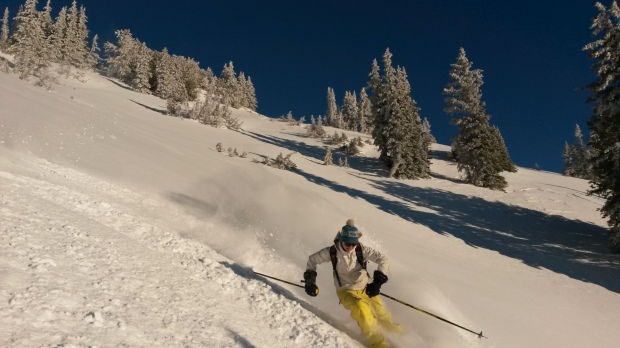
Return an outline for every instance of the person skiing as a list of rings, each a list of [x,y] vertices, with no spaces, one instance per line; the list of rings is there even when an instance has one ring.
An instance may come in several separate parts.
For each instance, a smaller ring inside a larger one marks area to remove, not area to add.
[[[359,243],[359,239],[362,235],[355,226],[354,220],[349,219],[334,238],[334,245],[326,247],[309,256],[304,277],[306,293],[314,298],[320,292],[316,283],[317,274],[316,270],[318,264],[332,262],[334,271],[333,273],[336,292],[341,304],[347,309],[351,311],[351,316],[358,324],[363,334],[373,348],[385,348],[390,346],[381,331],[380,326],[395,332],[402,332],[401,326],[393,322],[391,314],[384,306],[379,296],[381,286],[388,281],[389,261],[385,255],[369,247]],[[374,271],[372,283],[366,268],[366,259],[376,263],[379,267]]]

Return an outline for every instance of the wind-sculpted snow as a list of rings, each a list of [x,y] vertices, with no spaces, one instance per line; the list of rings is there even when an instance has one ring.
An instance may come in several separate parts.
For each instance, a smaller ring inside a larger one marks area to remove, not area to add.
[[[203,244],[179,237],[177,232],[153,223],[145,216],[161,207],[158,202],[115,185],[39,159],[30,159],[0,167],[0,211],[3,223],[0,238],[0,308],[0,347],[89,347],[96,346],[169,347],[173,346],[206,347],[357,347],[357,343],[263,282],[235,273],[234,263]]]

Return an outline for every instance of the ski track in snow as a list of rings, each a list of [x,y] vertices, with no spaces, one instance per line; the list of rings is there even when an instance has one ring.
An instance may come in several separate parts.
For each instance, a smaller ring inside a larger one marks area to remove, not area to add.
[[[203,244],[182,238],[173,230],[145,221],[143,211],[162,209],[160,203],[114,185],[40,159],[29,159],[28,163],[21,162],[18,171],[0,171],[0,214],[2,218],[0,241],[0,333],[0,346],[9,347],[265,347],[360,347],[359,343],[329,325],[294,302],[277,293],[266,283],[238,275],[230,268],[232,262]]]

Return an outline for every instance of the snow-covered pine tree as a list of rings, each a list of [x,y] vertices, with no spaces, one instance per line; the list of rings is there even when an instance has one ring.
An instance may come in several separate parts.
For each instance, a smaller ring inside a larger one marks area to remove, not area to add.
[[[149,80],[150,90],[150,94],[157,95],[157,89],[158,91],[157,82],[158,79],[157,74],[157,68],[163,56],[163,52],[158,51],[154,50],[151,50],[151,59],[149,63],[150,78]]]
[[[15,71],[19,74],[20,78],[25,78],[32,75],[41,77],[48,74],[48,70],[50,58],[49,49],[41,21],[41,16],[36,8],[37,0],[26,0],[25,4],[21,8],[14,20],[14,29],[11,38],[12,43],[11,52],[15,54]]]
[[[352,156],[358,155],[360,152],[356,139],[352,139],[347,146],[346,144],[345,147],[345,153]]]
[[[333,158],[331,149],[328,145],[327,147],[326,154],[324,158],[324,165],[333,165]]]
[[[246,101],[248,104],[247,106],[250,110],[255,111],[257,110],[257,104],[258,106],[257,98],[254,85],[253,84],[250,76],[248,76],[246,81],[245,94]]]
[[[493,125],[491,129],[494,141],[494,145],[491,147],[495,150],[496,154],[495,156],[499,159],[502,170],[514,173],[518,172],[517,171],[517,167],[512,161],[508,153],[506,145],[504,140],[498,127]]]
[[[452,150],[459,171],[464,171],[468,183],[478,186],[501,190],[507,186],[507,182],[499,173],[504,170],[505,164],[501,159],[499,152],[493,147],[498,145],[497,134],[489,124],[490,116],[486,114],[485,104],[482,100],[481,87],[483,83],[482,77],[482,70],[478,69],[472,70],[472,63],[467,59],[465,49],[461,48],[456,63],[451,65],[450,80],[444,89],[446,104],[445,112],[449,115],[457,115],[452,121],[458,128],[457,134],[453,137]]]
[[[75,59],[76,59],[74,67],[84,69],[91,69],[94,67],[94,63],[90,58],[90,50],[88,46],[88,42],[89,32],[87,25],[88,17],[87,19],[86,10],[84,6],[80,6],[78,17],[78,21],[76,31],[76,37],[75,39],[77,47],[76,46]]]
[[[117,46],[107,41],[104,46],[107,59],[108,72],[110,76],[118,78],[133,88],[133,89],[142,93],[150,93],[151,87],[149,82],[151,77],[152,68],[151,67],[152,52],[145,44],[134,38],[129,30],[125,29],[115,31],[117,39]]]
[[[325,125],[339,128],[338,112],[339,114],[338,107],[337,107],[335,94],[332,88],[328,86],[327,97],[327,110],[324,117],[324,121]]]
[[[214,97],[216,93],[217,85],[217,78],[210,67],[206,68],[208,69],[202,71],[202,76],[201,80],[200,87],[204,92],[207,95]]]
[[[62,64],[66,55],[66,42],[67,20],[67,10],[64,6],[59,12],[58,16],[57,16],[52,28],[52,32],[50,38],[50,48],[51,50],[50,55],[53,60]]]
[[[68,8],[66,14],[66,26],[64,42],[64,54],[62,60],[73,66],[72,61],[76,59],[77,55],[78,47],[78,36],[77,31],[79,19],[79,11],[77,6],[77,2],[74,0],[71,7]]]
[[[101,61],[100,52],[101,50],[98,44],[98,36],[99,35],[95,34],[92,40],[91,47],[89,53],[89,65],[93,67],[98,69],[101,65]]]
[[[46,38],[50,38],[53,30],[53,22],[51,14],[51,0],[47,0],[47,2],[43,12],[41,12],[41,25],[43,29]]]
[[[432,143],[437,143],[436,138],[432,135],[431,131],[431,127],[430,123],[426,117],[422,120],[422,128],[424,136],[429,144]]]
[[[362,88],[360,94],[360,98],[358,104],[358,113],[359,113],[358,117],[360,125],[360,132],[367,134],[371,133],[373,128],[372,105],[366,91],[366,88]]]
[[[184,57],[173,55],[170,58],[169,79],[167,89],[168,94],[167,99],[172,100],[177,103],[183,106],[187,105],[187,104],[190,99],[185,81],[184,73],[183,73],[185,61]]]
[[[9,11],[8,7],[6,7],[4,13],[2,21],[2,24],[0,32],[0,51],[4,51],[8,48],[9,42],[9,27],[8,23],[9,19]]]
[[[67,62],[70,65],[77,68],[86,68],[85,61],[86,63],[89,52],[88,45],[88,38],[87,19],[84,7],[78,9],[76,0],[74,0],[71,7],[67,10],[66,19],[66,24],[64,53],[62,60]]]
[[[604,218],[608,218],[608,223],[610,227],[612,248],[614,252],[620,252],[620,9],[618,2],[614,0],[608,8],[597,2],[598,15],[593,20],[592,27],[593,35],[599,38],[583,47],[594,61],[593,69],[599,79],[588,86],[592,93],[588,100],[594,104],[592,117],[588,121],[591,136],[589,142],[593,150],[592,159],[592,166],[593,178],[590,183],[592,187],[591,194],[595,194],[605,198],[606,202],[600,209]]]
[[[405,69],[400,67],[396,69],[392,66],[392,55],[388,48],[383,55],[384,71],[383,77],[378,77],[378,65],[374,61],[369,84],[373,89],[373,114],[375,121],[373,137],[382,155],[379,159],[390,169],[389,176],[401,179],[410,179],[427,178],[430,174],[430,162],[428,158],[428,148],[430,144],[423,135],[419,109],[410,94],[411,90]]]
[[[574,176],[574,171],[572,159],[572,147],[567,143],[569,142],[565,142],[563,153],[562,158],[563,156],[563,175],[568,176]]]
[[[134,90],[141,93],[150,94],[151,90],[151,87],[149,82],[151,78],[151,71],[150,64],[152,57],[152,51],[142,42],[137,42],[135,59],[132,64],[133,76],[130,84]]]
[[[344,96],[342,108],[341,112],[343,121],[344,129],[355,131],[359,131],[359,114],[357,104],[357,97],[355,92],[346,91]]]
[[[574,157],[576,164],[576,176],[582,178],[589,178],[589,170],[590,157],[589,152],[586,145],[583,140],[583,135],[580,128],[578,124],[576,124],[575,131],[575,136],[576,142],[574,146]]]
[[[245,74],[241,71],[238,76],[237,82],[238,86],[237,99],[237,104],[241,107],[247,107],[248,103],[246,91],[247,89],[247,79],[245,78]]]
[[[370,79],[368,83],[368,87],[371,93],[370,98],[373,123],[371,134],[373,138],[374,145],[376,145],[380,151],[379,160],[383,163],[388,163],[387,148],[387,140],[382,130],[386,127],[386,121],[384,117],[384,111],[386,100],[384,97],[385,92],[380,73],[380,68],[376,59],[374,59],[372,65],[371,71],[369,75]]]
[[[579,125],[576,125],[575,132],[575,139],[576,141],[574,145],[565,144],[563,155],[563,162],[564,166],[563,171],[563,175],[585,179],[593,179],[592,170],[591,152],[587,145],[583,142],[583,136]]]
[[[249,76],[246,78],[244,73],[240,71],[238,79],[238,105],[241,107],[245,107],[251,110],[256,111],[257,103],[256,97],[255,90],[250,77]]]
[[[401,162],[397,169],[398,162],[395,160],[390,171],[392,175],[400,179],[411,179],[426,178],[430,177],[430,162],[428,157],[428,153],[430,145],[430,138],[425,136],[417,104],[411,96],[411,89],[408,80],[405,68],[401,67],[397,69],[397,81],[396,89],[399,101],[396,104],[402,108],[402,114],[396,112],[391,115],[388,121],[397,129],[393,134],[397,137],[402,137],[402,143],[396,145],[395,149],[388,151],[393,154],[398,154],[399,157],[393,156],[393,159],[400,159]],[[394,120],[400,115],[401,121]]]
[[[129,29],[124,29],[115,31],[117,41],[116,45],[110,42],[106,42],[104,45],[104,50],[107,57],[106,62],[110,76],[118,78],[129,85],[133,79],[134,72],[132,68],[133,62],[137,59],[136,55],[139,42],[133,38]]]
[[[311,124],[306,127],[308,136],[312,137],[313,138],[322,138],[326,136],[326,133],[322,125],[322,119],[319,115],[318,119],[315,119],[314,116],[311,116]]]
[[[202,77],[202,73],[198,63],[194,59],[180,56],[174,56],[173,60],[177,62],[176,64],[181,74],[182,83],[186,90],[188,100],[195,100],[198,96],[199,88],[201,84]]]
[[[234,107],[238,107],[237,99],[239,86],[238,85],[237,75],[234,70],[234,66],[232,61],[228,62],[230,63],[225,64],[218,80],[218,93],[221,97],[221,103]]]
[[[158,59],[155,63],[155,77],[156,81],[155,86],[156,89],[155,94],[164,99],[169,99],[179,87],[173,86],[178,83],[172,59],[165,46],[162,51],[158,56]]]

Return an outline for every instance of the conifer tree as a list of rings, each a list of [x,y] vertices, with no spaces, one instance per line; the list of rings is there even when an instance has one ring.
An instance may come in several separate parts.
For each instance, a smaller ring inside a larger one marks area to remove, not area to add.
[[[333,158],[331,149],[328,145],[326,152],[326,154],[324,160],[324,165],[333,165]]]
[[[98,44],[98,36],[99,35],[95,34],[92,40],[91,47],[89,53],[89,65],[93,67],[99,68],[101,63],[100,51],[101,51]]]
[[[104,45],[104,50],[107,57],[106,60],[110,76],[118,78],[125,83],[131,84],[134,72],[132,68],[133,62],[137,59],[137,55],[136,55],[138,43],[133,37],[131,32],[127,29],[114,31],[118,42],[116,45],[107,41]]]
[[[482,78],[482,70],[478,69],[472,70],[472,64],[466,56],[465,50],[461,48],[456,63],[451,65],[450,80],[444,90],[446,105],[445,110],[447,114],[457,116],[451,120],[459,129],[453,139],[452,148],[453,155],[457,162],[457,170],[465,172],[467,182],[474,185],[494,189],[503,190],[507,185],[506,181],[499,173],[505,170],[508,165],[509,159],[504,158],[504,151],[507,157],[507,150],[496,148],[502,146],[503,141],[499,132],[489,125],[490,116],[486,114],[485,104],[482,100],[481,87],[483,83]]]
[[[240,71],[237,79],[238,89],[238,94],[237,96],[238,102],[239,107],[247,107],[248,103],[246,91],[247,89],[247,79],[245,78],[245,74],[241,71]]]
[[[255,90],[250,77],[249,76],[246,78],[244,73],[240,71],[238,79],[238,106],[245,107],[251,110],[256,111],[257,103],[256,97]]]
[[[9,28],[8,24],[9,18],[9,11],[8,7],[6,7],[4,13],[2,21],[2,26],[0,32],[0,51],[4,51],[8,48],[9,42]]]
[[[563,175],[574,177],[585,179],[593,179],[591,152],[588,146],[584,142],[582,133],[579,125],[576,125],[575,132],[575,139],[576,141],[574,145],[565,144],[563,156]]]
[[[90,57],[90,50],[88,46],[88,41],[89,31],[87,27],[87,21],[86,10],[84,6],[80,6],[78,17],[78,21],[76,25],[75,34],[75,46],[76,44],[75,53],[72,63],[73,67],[85,69],[93,67],[93,63]]]
[[[25,4],[21,8],[14,20],[14,31],[11,37],[13,43],[11,50],[15,55],[15,69],[19,74],[21,79],[32,75],[41,77],[46,74],[49,66],[49,51],[47,42],[41,21],[41,17],[36,8],[37,0],[26,0]]]
[[[156,80],[155,84],[156,88],[156,94],[160,97],[164,99],[169,99],[174,93],[174,91],[180,89],[174,86],[177,83],[173,64],[172,59],[165,46],[162,51],[159,55],[159,58],[156,62],[155,73],[156,71]]]
[[[322,126],[322,119],[319,115],[318,119],[315,119],[314,116],[311,116],[311,124],[306,127],[308,136],[315,138],[322,138],[326,136],[326,132]]]
[[[200,88],[204,91],[206,95],[215,96],[217,87],[217,78],[210,67],[207,68],[207,69],[202,72],[202,77],[200,85]]]
[[[151,89],[150,83],[152,70],[151,66],[152,52],[145,44],[134,38],[129,30],[117,30],[115,33],[117,38],[118,46],[106,41],[104,46],[105,52],[108,57],[107,60],[108,71],[111,76],[118,78],[130,86],[135,90],[144,93],[150,93]]]
[[[371,134],[373,138],[374,144],[378,147],[380,152],[379,159],[382,163],[387,163],[388,159],[386,142],[387,144],[387,141],[385,136],[382,131],[387,125],[384,116],[384,112],[386,100],[384,95],[382,79],[380,75],[380,68],[376,59],[374,59],[372,65],[371,71],[369,75],[370,79],[368,85],[371,92],[370,100],[372,107],[372,113],[373,125]]]
[[[225,64],[223,69],[218,80],[218,92],[222,98],[222,103],[234,107],[238,107],[237,98],[239,86],[236,74],[234,70],[233,62],[231,60],[229,63]]]
[[[245,94],[248,108],[253,111],[256,111],[258,103],[254,85],[253,84],[250,76],[248,76],[246,81]]]
[[[182,83],[185,88],[188,100],[196,100],[198,94],[198,90],[200,86],[202,77],[201,70],[197,62],[193,59],[179,56],[176,56],[172,59],[178,62],[176,64],[181,74]]]
[[[423,133],[425,138],[428,143],[435,143],[437,142],[435,138],[432,134],[431,131],[431,127],[430,123],[426,117],[425,117],[422,122],[422,127]]]
[[[67,11],[66,7],[62,7],[53,25],[51,34],[50,39],[50,48],[51,50],[50,55],[53,60],[61,63],[65,63],[67,39],[66,32],[67,34]]]
[[[360,98],[358,104],[358,111],[359,115],[358,117],[360,125],[360,132],[367,134],[371,133],[373,128],[372,107],[370,100],[366,92],[366,88],[362,88],[360,94]]]
[[[494,156],[492,157],[499,159],[500,166],[502,170],[514,173],[518,172],[517,171],[517,167],[512,161],[508,153],[504,140],[498,127],[492,126],[491,130],[493,138],[494,144],[492,148],[494,151]]]
[[[390,169],[389,176],[404,179],[428,178],[430,174],[430,162],[428,158],[428,148],[430,144],[423,135],[419,109],[410,94],[411,90],[405,69],[400,67],[396,69],[392,66],[392,55],[388,48],[383,55],[384,68],[382,78],[379,74],[378,64],[374,60],[369,85],[372,89],[373,96],[371,100],[374,120],[373,138],[381,153],[380,160]]]
[[[604,218],[608,218],[611,234],[611,242],[613,251],[620,252],[620,88],[620,5],[614,0],[608,8],[597,2],[598,15],[593,20],[592,26],[593,34],[598,39],[586,45],[584,49],[594,61],[593,69],[599,79],[587,87],[593,92],[588,100],[594,104],[593,114],[588,122],[591,136],[589,142],[593,150],[592,159],[592,166],[593,178],[591,182],[592,189],[589,193],[598,195],[606,199],[606,203],[600,209]]]
[[[332,88],[328,86],[327,97],[327,110],[325,114],[324,119],[325,125],[330,126],[337,128],[341,128],[338,115],[338,107],[337,107],[335,94]]]
[[[136,48],[136,54],[135,59],[133,63],[133,77],[131,81],[131,85],[134,90],[141,93],[150,94],[151,88],[150,83],[151,75],[150,62],[152,58],[152,51],[147,47],[145,43],[139,42]]]
[[[563,175],[568,176],[573,176],[574,170],[573,171],[572,160],[572,149],[568,142],[565,142],[563,153]]]
[[[51,14],[51,0],[47,0],[46,7],[45,5],[44,10],[41,14],[41,22],[42,28],[44,32],[45,37],[48,38],[51,36],[53,28],[53,22]]]
[[[358,131],[359,119],[359,114],[357,104],[357,98],[355,92],[346,91],[343,102],[342,110],[341,112],[343,121],[344,129],[355,131]]]
[[[184,70],[185,58],[177,55],[172,55],[171,60],[170,77],[171,77],[168,88],[170,93],[167,98],[172,100],[176,103],[178,103],[182,105],[186,105],[191,98],[188,92],[188,86],[185,81]]]
[[[80,9],[78,9],[76,0],[74,0],[71,7],[68,8],[66,16],[66,26],[63,55],[62,60],[74,67],[81,67],[85,57],[85,52],[88,52],[87,47],[87,40],[88,31],[84,29],[85,23],[81,23],[87,19],[81,19]]]

